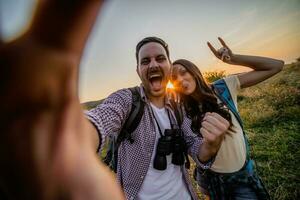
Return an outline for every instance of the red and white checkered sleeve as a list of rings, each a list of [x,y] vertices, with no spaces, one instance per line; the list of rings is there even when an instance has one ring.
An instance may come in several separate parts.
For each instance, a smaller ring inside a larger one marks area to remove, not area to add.
[[[85,113],[87,117],[93,124],[96,128],[101,139],[101,143],[100,150],[101,151],[105,143],[105,140],[108,135],[115,134],[119,134],[120,131],[126,119],[130,112],[132,104],[132,95],[129,89],[122,89],[112,94],[106,98],[104,102],[100,104],[95,108],[89,111],[86,111]]]

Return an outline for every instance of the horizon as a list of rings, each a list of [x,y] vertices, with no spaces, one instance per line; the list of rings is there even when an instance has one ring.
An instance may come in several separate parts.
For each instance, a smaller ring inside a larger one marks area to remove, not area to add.
[[[300,55],[300,7],[300,0],[293,0],[239,1],[235,0],[223,1],[217,0],[208,2],[188,0],[184,2],[175,0],[170,5],[169,1],[150,1],[130,1],[114,0],[106,1],[97,21],[88,41],[81,61],[79,91],[81,102],[92,101],[102,99],[118,89],[129,87],[141,83],[136,73],[135,46],[142,38],[154,35],[162,38],[169,44],[171,60],[182,58],[190,60],[196,64],[202,72],[221,70],[225,70],[227,74],[243,72],[250,69],[245,67],[231,66],[217,60],[207,47],[205,42],[209,41],[217,48],[221,47],[217,39],[218,36],[222,37],[234,53],[253,55],[266,56],[284,60],[287,64],[295,61]],[[20,34],[27,28],[35,6],[36,0],[29,0],[25,1],[19,0],[4,1],[0,0],[0,33],[7,42]]]

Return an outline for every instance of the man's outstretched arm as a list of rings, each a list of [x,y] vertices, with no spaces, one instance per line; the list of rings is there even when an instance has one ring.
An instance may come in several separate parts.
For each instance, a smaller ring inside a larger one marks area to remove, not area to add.
[[[95,130],[85,118],[82,111],[78,96],[78,75],[80,58],[87,39],[102,3],[100,0],[83,1],[79,0],[41,0],[31,26],[27,33],[10,43],[2,43],[0,47],[0,92],[1,96],[0,103],[0,195],[1,199],[122,199],[124,195],[108,169],[101,164],[95,153],[95,148],[99,142]]]

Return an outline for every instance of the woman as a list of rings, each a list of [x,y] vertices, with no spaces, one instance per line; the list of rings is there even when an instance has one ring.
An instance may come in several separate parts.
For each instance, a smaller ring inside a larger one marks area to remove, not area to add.
[[[252,68],[252,71],[230,76],[224,78],[224,84],[229,92],[235,109],[229,109],[228,102],[222,98],[216,89],[217,84],[208,85],[205,81],[199,69],[192,62],[182,59],[178,60],[173,63],[172,76],[172,80],[181,97],[183,104],[188,116],[192,121],[191,129],[196,132],[200,133],[201,124],[204,123],[202,119],[203,114],[207,112],[217,112],[231,122],[231,126],[226,135],[211,167],[208,171],[198,167],[195,174],[198,182],[202,188],[208,192],[211,199],[270,199],[254,169],[252,162],[248,155],[247,143],[239,116],[237,110],[237,91],[241,88],[252,86],[276,74],[282,69],[284,62],[279,60],[264,57],[240,55],[233,54],[230,49],[221,38],[218,38],[223,47],[217,51],[210,43],[207,43],[209,47],[216,57],[229,64],[236,65],[240,65]]]

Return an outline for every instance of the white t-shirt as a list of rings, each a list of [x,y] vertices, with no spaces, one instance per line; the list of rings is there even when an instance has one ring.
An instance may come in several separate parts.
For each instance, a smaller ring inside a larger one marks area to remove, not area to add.
[[[160,137],[159,130],[156,124],[156,139],[155,144],[154,151],[152,155],[150,165],[144,180],[141,188],[137,196],[137,200],[161,200],[159,199],[168,200],[190,200],[191,196],[184,181],[183,174],[181,170],[181,166],[178,166],[171,163],[172,158],[172,154],[167,156],[167,170],[157,170],[153,168],[153,163],[156,152],[156,148],[158,141]],[[159,124],[161,130],[164,135],[164,129],[170,129],[170,122],[167,111],[164,107],[160,109],[151,104],[152,109],[155,116]]]

